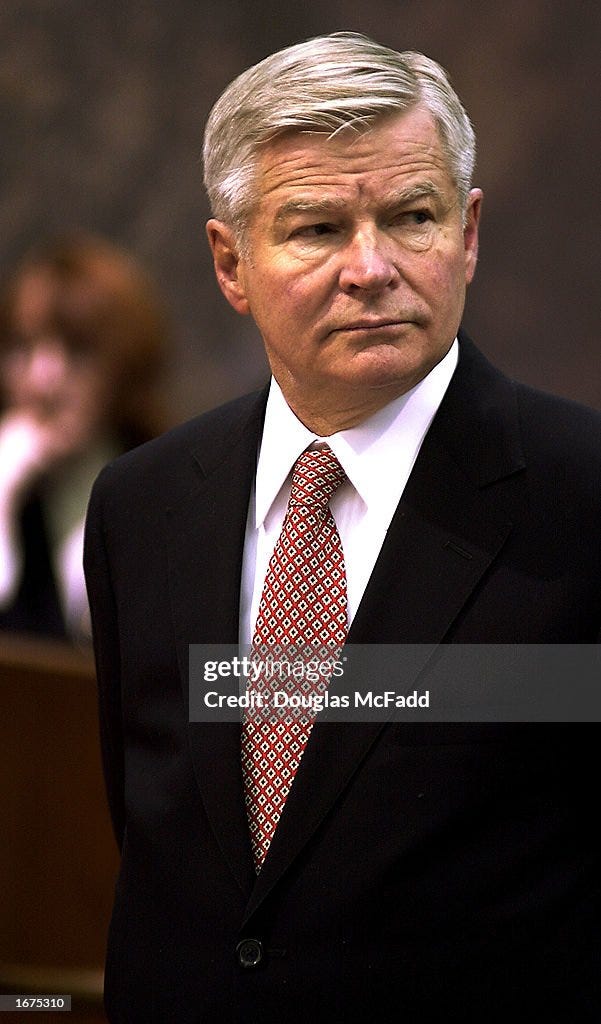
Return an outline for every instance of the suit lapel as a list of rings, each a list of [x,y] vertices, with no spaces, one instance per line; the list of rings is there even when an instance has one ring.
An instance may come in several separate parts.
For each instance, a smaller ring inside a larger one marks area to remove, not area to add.
[[[398,507],[348,637],[348,643],[386,643],[439,644],[508,537],[515,517],[513,478],[525,465],[520,442],[516,401],[513,386],[487,362],[467,340],[462,338],[460,363],[426,437]]]
[[[180,474],[180,488],[177,501],[173,501],[167,511],[170,594],[186,711],[188,707],[188,647],[190,643],[235,644],[238,640],[239,601],[243,546],[249,498],[256,468],[257,449],[261,431],[266,398],[265,393],[243,402],[236,420],[215,418],[213,436],[204,429],[202,450],[188,452]],[[206,811],[221,850],[237,882],[245,893],[250,892],[255,878],[244,802],[240,765],[240,725],[191,723],[189,727],[190,748],[194,769]],[[199,594],[199,580],[204,590]]]
[[[503,485],[523,467],[513,386],[487,363],[466,339],[462,339],[460,364],[424,442],[349,633],[348,643],[424,644],[422,661],[414,663],[415,676],[425,664],[434,645],[440,643],[503,545],[512,527],[512,488]],[[316,830],[383,729],[382,723],[339,725],[317,721],[247,910],[248,919]]]

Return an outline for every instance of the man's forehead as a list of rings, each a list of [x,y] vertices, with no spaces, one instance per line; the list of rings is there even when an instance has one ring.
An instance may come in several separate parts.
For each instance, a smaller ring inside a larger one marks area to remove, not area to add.
[[[371,190],[393,194],[421,190],[421,195],[445,191],[450,181],[448,162],[433,116],[423,108],[414,108],[410,111],[379,119],[370,129],[357,134],[347,129],[332,136],[325,133],[290,132],[264,147],[258,166],[257,186],[260,197],[273,200],[287,213],[295,202],[298,208],[307,203],[318,205],[327,199],[333,206],[344,203],[343,193],[349,190],[358,194]]]

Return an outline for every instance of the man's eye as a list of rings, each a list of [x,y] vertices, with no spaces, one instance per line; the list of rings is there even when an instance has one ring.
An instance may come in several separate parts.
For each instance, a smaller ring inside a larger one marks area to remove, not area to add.
[[[408,215],[409,219],[414,223],[418,225],[422,225],[428,222],[432,219],[431,214],[426,210],[416,210],[414,211],[410,211]]]
[[[334,226],[325,222],[319,222],[319,223],[304,225],[298,228],[293,231],[293,236],[310,238],[321,237],[333,233],[335,230]]]
[[[432,214],[427,209],[419,209],[415,210],[404,211],[394,218],[394,223],[403,228],[407,228],[422,227],[433,220]]]

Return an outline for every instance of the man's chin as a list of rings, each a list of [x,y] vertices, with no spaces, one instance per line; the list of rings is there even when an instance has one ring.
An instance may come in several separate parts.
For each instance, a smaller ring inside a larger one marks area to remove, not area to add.
[[[408,390],[428,374],[437,360],[433,357],[420,359],[415,351],[407,351],[388,344],[373,344],[356,352],[341,374],[340,383],[346,382],[347,386],[372,389],[398,389],[398,395]]]

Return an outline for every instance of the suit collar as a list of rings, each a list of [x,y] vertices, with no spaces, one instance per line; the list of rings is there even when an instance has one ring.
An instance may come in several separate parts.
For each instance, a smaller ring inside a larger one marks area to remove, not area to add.
[[[254,473],[269,391],[268,383],[263,389],[226,404],[201,417],[202,429],[202,439],[191,443],[189,453],[196,464],[202,477],[208,478],[220,469],[224,461],[240,459],[244,465],[250,464]]]
[[[515,384],[489,363],[464,332],[459,331],[460,346],[458,366],[428,436],[429,446],[440,445],[446,449],[467,477],[480,488],[509,476],[525,467],[525,459],[522,447],[516,389]]]

